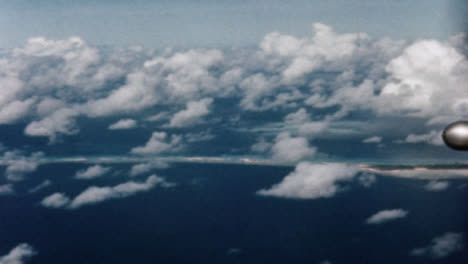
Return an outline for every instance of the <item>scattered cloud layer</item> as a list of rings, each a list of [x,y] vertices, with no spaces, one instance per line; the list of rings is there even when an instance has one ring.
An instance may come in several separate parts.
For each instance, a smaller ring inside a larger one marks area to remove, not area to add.
[[[0,257],[0,264],[21,264],[26,263],[29,259],[35,255],[39,254],[38,253],[32,246],[26,243],[22,243],[17,246],[11,250],[8,254]]]
[[[408,215],[408,211],[401,209],[386,209],[388,210],[383,210],[376,213],[368,218],[366,221],[367,224],[371,224],[375,225],[376,224],[380,224],[399,219],[404,218]]]
[[[438,146],[442,144],[438,132],[448,122],[467,117],[468,99],[468,60],[463,55],[465,44],[454,37],[446,41],[423,39],[408,42],[386,38],[375,39],[363,32],[339,33],[329,26],[321,23],[314,23],[310,36],[298,37],[278,32],[267,33],[256,48],[232,49],[194,49],[158,52],[142,49],[105,49],[96,47],[77,37],[60,40],[51,40],[41,37],[31,38],[21,47],[4,51],[0,57],[0,81],[3,93],[0,97],[0,125],[25,123],[24,132],[26,136],[47,137],[51,143],[56,143],[80,132],[82,120],[89,118],[120,117],[119,121],[110,125],[109,129],[134,129],[142,120],[127,118],[143,114],[156,122],[165,121],[159,129],[181,129],[198,125],[227,121],[212,112],[228,101],[234,106],[227,113],[252,121],[250,113],[274,111],[284,117],[281,124],[283,130],[268,139],[273,139],[288,129],[292,139],[311,142],[316,136],[330,132],[357,133],[364,143],[379,143],[381,136],[406,143],[425,143]],[[418,134],[389,134],[386,123],[387,117],[406,121],[418,119],[423,125]],[[272,155],[285,160],[297,161],[316,150],[310,147],[286,156],[280,142],[274,142]],[[350,120],[350,115],[364,125],[337,131],[336,124]],[[137,149],[136,152],[159,153],[150,149]],[[371,124],[372,129],[362,129]]]
[[[413,256],[423,256],[430,257],[436,259],[447,257],[459,251],[463,250],[464,246],[463,239],[463,233],[458,233],[448,232],[440,236],[434,238],[429,245],[422,247],[413,249],[410,253]]]

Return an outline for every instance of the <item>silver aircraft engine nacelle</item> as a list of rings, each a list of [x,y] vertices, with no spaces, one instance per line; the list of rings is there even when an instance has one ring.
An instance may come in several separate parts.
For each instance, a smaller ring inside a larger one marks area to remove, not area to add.
[[[442,134],[442,137],[446,145],[447,145],[453,149],[458,150],[464,151],[468,151],[468,121],[457,121],[447,126],[444,130]]]

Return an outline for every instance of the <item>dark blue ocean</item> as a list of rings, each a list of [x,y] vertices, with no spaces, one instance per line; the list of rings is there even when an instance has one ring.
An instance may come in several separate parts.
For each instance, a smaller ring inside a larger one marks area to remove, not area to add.
[[[55,192],[63,192],[73,197],[91,185],[110,186],[129,181],[128,170],[132,164],[112,164],[114,173],[91,181],[81,181],[73,179],[75,172],[89,164],[59,163],[40,166],[28,179],[15,185],[16,194],[12,196],[0,196],[0,255],[4,255],[23,241],[35,247],[38,253],[29,263],[65,264],[81,263],[316,263],[320,263],[326,260],[334,264],[345,263],[468,263],[468,252],[466,248],[441,259],[411,256],[409,252],[415,248],[428,245],[433,238],[450,231],[464,234],[467,243],[468,225],[468,180],[450,180],[450,188],[440,192],[429,192],[423,188],[428,181],[396,178],[377,175],[377,182],[369,188],[355,183],[334,197],[309,200],[284,199],[256,195],[256,191],[279,182],[295,168],[289,167],[180,163],[172,164],[170,168],[156,170],[152,172],[177,185],[171,188],[157,188],[122,199],[114,199],[73,210],[44,208],[39,203],[44,197]],[[409,211],[408,217],[379,225],[367,225],[365,219],[381,209],[402,208]],[[51,186],[32,194],[26,191],[46,179],[53,181]],[[133,180],[145,180],[147,175]]]

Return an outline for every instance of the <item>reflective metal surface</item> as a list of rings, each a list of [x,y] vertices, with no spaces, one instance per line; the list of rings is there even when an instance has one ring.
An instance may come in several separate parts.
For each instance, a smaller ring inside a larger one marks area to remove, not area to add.
[[[468,121],[457,121],[447,126],[443,132],[442,136],[445,143],[450,147],[456,150],[468,150]]]

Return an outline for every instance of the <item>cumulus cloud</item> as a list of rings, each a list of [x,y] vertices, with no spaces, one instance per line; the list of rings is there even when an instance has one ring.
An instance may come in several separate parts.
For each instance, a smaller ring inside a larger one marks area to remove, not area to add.
[[[304,199],[329,198],[334,196],[343,189],[340,184],[351,180],[359,173],[359,166],[336,163],[331,163],[317,164],[305,162],[301,162],[296,166],[295,171],[289,174],[279,183],[272,186],[271,188],[259,190],[257,194],[265,196],[271,196],[283,198]]]
[[[21,243],[10,251],[8,254],[0,257],[0,264],[21,264],[26,263],[29,259],[35,255],[37,255],[37,251],[30,245],[26,243]]]
[[[447,181],[431,181],[425,185],[425,189],[429,191],[435,191],[433,192],[443,191],[447,189],[450,185],[451,184]]]
[[[359,40],[367,38],[366,34],[338,34],[329,26],[319,23],[313,25],[314,35],[310,38],[299,39],[289,35],[285,35],[275,32],[266,35],[260,45],[262,51],[267,56],[281,58],[284,62],[281,73],[281,81],[287,84],[295,83],[301,80],[306,74],[338,61],[342,62],[350,58],[357,49]]]
[[[5,185],[0,185],[0,196],[5,195],[9,195],[14,194],[14,192],[13,185],[11,184],[3,184]]]
[[[41,201],[41,205],[45,207],[54,208],[60,208],[65,206],[70,203],[70,200],[65,194],[61,193],[55,193],[46,197]]]
[[[376,136],[371,137],[367,138],[362,141],[364,143],[380,143],[382,141],[382,137]]]
[[[448,41],[424,39],[407,43],[386,38],[374,39],[361,32],[339,33],[326,24],[314,23],[311,36],[298,37],[278,32],[267,33],[257,48],[225,51],[214,49],[194,49],[183,51],[166,51],[158,54],[141,48],[105,50],[92,46],[77,36],[62,40],[49,40],[41,37],[29,39],[23,47],[5,51],[0,58],[0,80],[2,91],[0,95],[0,125],[28,121],[23,133],[28,136],[48,137],[52,144],[63,136],[79,133],[81,117],[96,118],[140,113],[145,115],[160,111],[161,115],[151,116],[150,120],[164,121],[167,127],[176,128],[192,126],[202,122],[215,122],[209,118],[212,109],[228,97],[233,104],[233,111],[273,111],[290,112],[282,122],[283,130],[299,138],[310,140],[335,128],[336,123],[351,116],[376,125],[361,135],[384,133],[386,117],[404,120],[416,119],[426,123],[428,129],[420,134],[410,134],[401,142],[411,143],[422,142],[439,145],[443,142],[435,135],[438,125],[466,117],[468,106],[468,60],[464,57],[459,35]],[[109,126],[117,129],[134,127],[131,120]],[[242,112],[241,117],[251,120],[250,114]],[[355,127],[344,132],[363,130]]]
[[[463,114],[459,111],[465,107],[468,94],[466,78],[467,62],[466,58],[453,47],[447,43],[443,43],[435,40],[420,40],[407,47],[401,55],[391,60],[386,67],[386,71],[390,73],[393,80],[384,86],[380,95],[381,108],[376,111],[385,112],[396,111],[406,115],[424,117],[433,117],[443,115],[453,115],[455,116]]]
[[[96,117],[116,114],[126,112],[134,112],[142,110],[161,102],[164,103],[176,103],[185,102],[189,100],[196,100],[218,92],[217,80],[209,70],[211,68],[221,63],[223,59],[223,53],[217,50],[190,50],[186,52],[180,52],[167,56],[157,56],[144,62],[143,67],[133,71],[126,76],[126,83],[117,89],[112,91],[108,96],[99,99],[88,101],[82,109],[89,116]]]
[[[25,135],[36,136],[45,136],[53,140],[60,134],[70,135],[77,132],[73,118],[80,114],[71,106],[76,102],[84,101],[93,96],[93,91],[101,89],[108,80],[115,80],[124,74],[118,61],[110,59],[106,63],[102,58],[98,49],[90,46],[83,40],[77,37],[73,37],[63,40],[48,40],[41,37],[29,39],[23,47],[12,49],[0,58],[0,80],[3,92],[0,98],[0,124],[14,123],[27,117],[35,119],[25,130]]]
[[[6,178],[11,181],[19,181],[23,180],[25,175],[35,171],[39,165],[39,158],[43,156],[43,152],[38,152],[34,153],[29,156],[23,156],[20,151],[8,151],[4,153],[3,158],[4,161],[7,165],[5,172]]]
[[[316,152],[316,148],[310,146],[306,138],[302,137],[291,137],[289,133],[284,132],[279,134],[276,138],[274,143],[271,149],[273,159],[280,161],[289,162],[296,162],[302,159],[313,156]]]
[[[266,141],[265,138],[262,137],[258,139],[256,143],[254,143],[251,147],[251,151],[259,153],[264,153],[270,150],[272,146],[272,144]]]
[[[152,136],[144,146],[136,147],[131,149],[131,154],[146,155],[151,155],[163,153],[168,152],[174,152],[179,151],[182,147],[182,140],[181,136],[176,135],[168,136],[166,132],[153,132]]]
[[[176,113],[171,119],[169,123],[169,127],[185,127],[194,125],[200,122],[202,117],[206,115],[210,112],[209,107],[214,100],[211,98],[206,98],[199,101],[192,101],[188,102],[185,109],[181,111]]]
[[[317,121],[312,121],[310,117],[305,108],[301,108],[295,112],[288,114],[284,119],[285,124],[288,128],[296,130],[299,135],[307,137],[312,137],[318,134],[324,132],[328,128],[329,124],[329,120]]]
[[[80,132],[76,125],[75,118],[80,114],[75,109],[67,108],[63,108],[53,112],[53,113],[42,119],[37,121],[32,122],[26,126],[24,133],[29,136],[43,136],[48,137],[51,143],[55,142],[57,135],[61,134],[68,135],[72,135]]]
[[[463,233],[458,233],[448,232],[440,236],[435,237],[429,245],[411,250],[410,254],[413,256],[425,256],[430,257],[436,259],[444,258],[457,252],[463,250],[464,246],[463,241]]]
[[[131,129],[136,127],[137,125],[137,124],[136,120],[130,119],[122,119],[117,122],[109,126],[108,129],[112,130],[116,130]]]
[[[384,210],[380,211],[369,217],[366,221],[367,224],[380,224],[399,219],[404,218],[408,215],[408,211],[406,211],[402,209],[387,209],[389,210]]]
[[[146,173],[154,169],[162,169],[167,168],[170,166],[167,163],[159,161],[151,161],[151,162],[136,164],[131,167],[130,174],[131,177],[138,176],[138,175]]]
[[[85,180],[97,178],[102,176],[108,173],[111,169],[111,168],[98,165],[93,165],[84,170],[81,170],[76,173],[75,176],[76,179],[81,179]]]
[[[7,104],[2,108],[0,110],[0,124],[10,124],[27,115],[34,101],[33,99],[30,99],[22,101],[19,100],[13,101]]]
[[[55,208],[59,208],[76,209],[88,205],[99,203],[111,199],[119,199],[134,195],[140,192],[146,192],[159,185],[163,187],[172,187],[174,184],[167,182],[162,178],[155,175],[150,175],[145,182],[137,182],[131,181],[110,187],[105,187],[91,186],[72,199],[71,199],[62,193],[55,193],[43,199],[41,203],[44,207]]]

